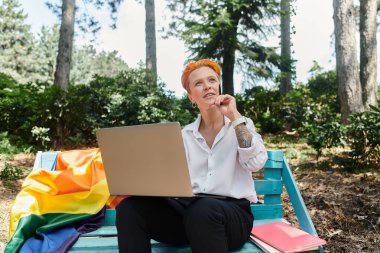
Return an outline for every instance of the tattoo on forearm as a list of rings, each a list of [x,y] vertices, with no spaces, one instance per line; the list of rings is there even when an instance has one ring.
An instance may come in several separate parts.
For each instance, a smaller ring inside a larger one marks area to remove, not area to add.
[[[238,143],[240,148],[247,148],[251,146],[251,143],[253,135],[251,134],[245,124],[240,124],[235,127],[235,132],[237,137]]]

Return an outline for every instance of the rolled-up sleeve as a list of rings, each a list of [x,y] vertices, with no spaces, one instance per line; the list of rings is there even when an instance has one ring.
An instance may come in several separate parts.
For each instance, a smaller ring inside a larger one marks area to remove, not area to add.
[[[243,168],[249,170],[253,172],[258,171],[262,168],[267,160],[267,151],[265,147],[261,136],[256,131],[252,121],[247,117],[247,127],[253,136],[252,139],[250,148],[242,148],[238,147],[238,158],[239,162]]]

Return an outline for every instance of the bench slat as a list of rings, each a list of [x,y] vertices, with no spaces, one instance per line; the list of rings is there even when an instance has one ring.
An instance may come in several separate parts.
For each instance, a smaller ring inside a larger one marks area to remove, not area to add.
[[[276,161],[282,163],[283,161],[284,156],[283,155],[283,151],[279,150],[272,150],[268,151],[268,160]]]
[[[50,171],[54,170],[57,158],[59,152],[58,151],[54,151],[44,152],[39,151],[36,156],[35,162],[33,168],[33,169],[40,168],[44,170]]]
[[[298,188],[289,166],[285,158],[284,160],[282,176],[286,190],[288,194],[293,207],[297,218],[300,225],[301,229],[313,235],[318,236],[315,228],[302,197],[302,196]]]
[[[282,218],[282,204],[275,204],[271,205],[263,204],[253,204],[255,205],[251,205],[251,209],[254,215],[255,219],[256,220],[267,219],[271,219]]]
[[[110,253],[118,253],[117,244],[117,237],[105,237],[89,236],[91,235],[95,235],[95,233],[89,233],[81,236],[73,247],[71,248],[69,252],[82,253],[95,253],[99,252]],[[174,247],[171,245],[166,244],[157,242],[152,239],[152,247],[154,253],[169,253],[173,252],[178,253],[192,253],[188,246],[182,247]],[[250,242],[247,242],[244,247],[238,250],[232,252],[247,253],[261,253],[263,252]],[[261,225],[278,221],[286,221],[283,219],[266,219],[262,220],[255,220],[254,225],[255,226]],[[116,228],[110,229],[112,227],[108,227],[108,231],[112,231],[116,232]],[[98,231],[103,229],[107,227],[102,227]]]
[[[279,161],[270,160],[268,159],[264,166],[266,168],[274,168],[281,169],[282,167],[282,160],[281,162]]]
[[[104,219],[102,226],[114,226],[116,221],[116,210],[114,209],[106,209],[105,217],[105,221]]]
[[[278,168],[264,168],[264,178],[268,180],[281,180],[281,176],[282,170]]]
[[[264,203],[267,204],[281,204],[281,195],[277,194],[275,195],[265,195],[264,198]]]
[[[111,252],[118,252],[118,248],[117,237],[80,237],[77,241],[71,248],[68,252],[87,251],[92,253],[99,252],[103,252],[107,250]]]
[[[117,231],[116,226],[103,226],[98,229],[92,232],[81,235],[81,236],[85,237],[98,236],[113,236],[117,235]]]
[[[71,253],[98,253],[102,252],[111,253],[118,253],[117,242],[117,237],[80,237],[78,240],[68,252]],[[190,253],[192,252],[189,246],[175,246],[157,242],[152,239],[152,253]],[[262,253],[262,250],[261,250],[253,244],[248,241],[241,249],[230,252],[241,253]]]
[[[255,180],[255,188],[257,195],[276,194],[281,194],[283,189],[283,184],[281,180]]]

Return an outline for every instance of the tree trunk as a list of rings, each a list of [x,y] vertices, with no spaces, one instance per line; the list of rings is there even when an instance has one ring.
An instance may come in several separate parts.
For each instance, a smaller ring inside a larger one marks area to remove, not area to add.
[[[292,89],[291,76],[292,72],[291,49],[290,26],[291,19],[290,18],[290,14],[291,0],[281,0],[281,76],[280,91],[281,95],[285,95],[287,93]]]
[[[153,75],[153,84],[156,85],[157,75],[157,70],[156,47],[156,42],[155,19],[155,5],[154,0],[145,0],[145,7],[146,21],[145,25],[146,47],[146,69]]]
[[[228,94],[234,96],[234,78],[235,56],[237,48],[237,32],[241,13],[237,12],[234,12],[232,6],[228,5],[227,8],[228,13],[232,13],[231,16],[229,29],[228,33],[231,37],[223,41],[223,50],[222,57],[223,61],[221,65],[222,71],[222,94]]]
[[[362,94],[364,109],[369,110],[369,105],[377,106],[378,103],[377,98],[377,38],[376,40],[377,26],[376,20],[377,12],[377,0],[361,0],[360,3],[360,81],[362,89]]]
[[[334,30],[335,38],[336,60],[336,64],[338,83],[338,94],[340,98],[342,121],[343,123],[347,124],[349,115],[354,112],[359,112],[363,110],[362,95],[359,78],[359,74],[356,49],[355,26],[356,28],[355,19],[355,10],[353,0],[333,0],[334,14]]]
[[[62,89],[66,91],[68,89],[70,74],[70,67],[72,58],[73,40],[74,32],[75,10],[75,0],[64,0],[62,4],[62,17],[60,29],[60,33],[58,49],[57,61],[57,65],[55,73],[55,78],[54,82]]]
[[[222,69],[222,93],[224,94],[228,94],[234,96],[234,75],[235,55],[235,48],[230,47],[225,49],[223,57],[223,62],[221,67]]]

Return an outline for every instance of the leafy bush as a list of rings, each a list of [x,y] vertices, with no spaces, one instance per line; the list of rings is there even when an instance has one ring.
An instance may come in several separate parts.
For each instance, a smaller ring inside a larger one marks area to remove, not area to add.
[[[348,155],[356,163],[372,158],[379,159],[380,155],[380,107],[371,106],[371,111],[357,113],[353,113],[349,119],[351,123],[345,126],[337,122],[332,122],[324,124],[320,126],[312,125],[314,126],[309,128],[308,140],[308,144],[312,146],[317,152],[317,156],[320,156],[324,148],[329,148],[343,146],[348,146],[351,150]]]
[[[312,71],[312,77],[308,80],[307,85],[309,87],[311,96],[314,100],[318,100],[329,105],[331,110],[336,112],[340,111],[339,103],[337,93],[338,87],[338,83],[336,74],[336,70],[324,71],[319,70],[315,71]]]
[[[355,113],[349,117],[350,123],[347,127],[347,134],[348,142],[351,148],[350,156],[355,160],[360,160],[362,161],[372,157],[375,158],[380,158],[380,106],[376,107],[370,106],[372,110],[367,112]]]
[[[312,125],[309,129],[309,133],[307,139],[307,143],[314,148],[317,152],[317,160],[322,153],[323,149],[327,148],[338,147],[340,146],[343,147],[346,145],[346,128],[338,122],[334,121],[320,126],[316,125]]]
[[[275,133],[286,130],[297,130],[302,134],[307,136],[311,131],[315,131],[315,127],[329,122],[338,121],[340,117],[338,99],[336,94],[337,86],[336,71],[327,71],[323,72],[317,65],[312,71],[312,75],[307,84],[298,84],[289,92],[284,96],[280,96],[279,90],[267,90],[260,86],[246,90],[244,94],[240,94],[236,96],[239,109],[246,115],[253,119],[257,127],[266,133]]]
[[[198,115],[199,114],[199,110],[195,107],[193,107],[190,101],[186,95],[182,97],[182,98],[174,100],[174,118],[177,122],[178,120],[182,126],[184,126],[194,121]]]
[[[16,145],[12,144],[12,143],[9,137],[7,132],[3,132],[1,133],[0,134],[0,154],[13,154],[17,153],[21,151]]]
[[[177,100],[172,93],[164,90],[164,84],[151,85],[151,77],[144,68],[139,69],[129,69],[121,73],[114,78],[97,76],[87,85],[70,85],[68,91],[64,92],[56,86],[48,83],[26,84],[19,84],[10,78],[0,76],[0,113],[4,119],[0,123],[0,132],[7,132],[14,138],[20,142],[32,145],[37,149],[55,149],[65,147],[71,148],[92,145],[96,145],[95,131],[97,128],[154,123],[169,121],[179,121],[184,125],[195,119],[196,113],[186,98]]]
[[[301,84],[297,84],[294,88],[283,97],[281,99],[281,116],[284,122],[283,124],[283,128],[290,131],[296,129],[300,128],[305,121],[307,115],[315,115],[314,109],[316,108],[315,103],[311,97],[310,89],[306,86]]]
[[[14,166],[10,165],[9,163],[5,163],[5,167],[1,170],[0,171],[0,178],[3,180],[8,180],[10,181],[20,179],[22,178],[24,174],[21,168]]]
[[[150,85],[149,77],[147,77],[145,69],[132,69],[121,73],[121,74],[114,78],[96,76],[87,88],[87,92],[90,93],[86,115],[90,128],[86,133],[86,138],[91,142],[95,141],[94,130],[98,128],[125,125],[133,125],[155,123],[178,120],[183,121],[180,114],[176,112],[179,106],[173,94],[164,90],[164,84],[154,85]]]
[[[280,96],[280,92],[273,90],[267,90],[261,86],[257,86],[252,88],[245,91],[245,93],[236,95],[236,99],[238,108],[240,112],[246,116],[251,118],[255,122],[255,126],[263,132],[270,133],[275,133],[283,129],[283,122],[281,117],[280,102],[279,104]]]

